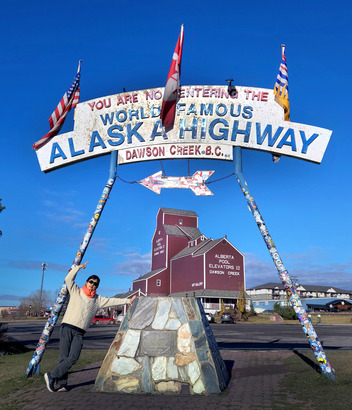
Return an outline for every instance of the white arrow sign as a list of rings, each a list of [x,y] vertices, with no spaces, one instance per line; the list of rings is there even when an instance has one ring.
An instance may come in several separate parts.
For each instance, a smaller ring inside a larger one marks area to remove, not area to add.
[[[196,171],[192,177],[162,177],[162,170],[150,176],[138,182],[154,192],[160,195],[161,188],[183,188],[190,189],[197,195],[214,195],[207,187],[204,182],[207,179],[216,171]]]

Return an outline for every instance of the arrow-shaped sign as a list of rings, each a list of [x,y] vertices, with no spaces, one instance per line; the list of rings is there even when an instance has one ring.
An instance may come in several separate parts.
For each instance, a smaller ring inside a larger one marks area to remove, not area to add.
[[[189,188],[197,195],[214,195],[207,187],[204,182],[207,179],[216,171],[196,171],[192,177],[162,177],[162,170],[138,182],[156,193],[160,195],[161,188]]]

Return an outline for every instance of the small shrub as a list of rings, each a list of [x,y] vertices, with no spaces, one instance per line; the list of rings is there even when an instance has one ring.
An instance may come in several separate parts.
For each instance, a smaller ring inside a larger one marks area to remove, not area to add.
[[[250,316],[256,316],[257,314],[254,307],[253,303],[251,300],[250,307]]]
[[[296,313],[295,312],[292,306],[282,306],[277,302],[276,301],[273,308],[275,313],[279,314],[284,320],[293,320],[297,319]]]

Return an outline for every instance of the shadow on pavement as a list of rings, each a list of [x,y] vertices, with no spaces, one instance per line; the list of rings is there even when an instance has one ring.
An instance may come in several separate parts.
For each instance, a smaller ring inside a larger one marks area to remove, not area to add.
[[[234,366],[235,361],[233,360],[223,360],[227,371],[230,378],[232,377],[232,370]]]
[[[84,382],[70,385],[68,389],[69,391],[79,387],[87,386],[91,386],[95,384],[95,379],[93,380],[91,380]]]
[[[95,370],[96,369],[100,369],[100,366],[95,366],[97,367],[91,367],[79,370],[70,371],[69,374],[79,373],[87,371]]]

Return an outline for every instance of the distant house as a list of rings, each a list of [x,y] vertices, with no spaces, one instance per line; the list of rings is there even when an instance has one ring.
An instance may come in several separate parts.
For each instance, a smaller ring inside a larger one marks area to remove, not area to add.
[[[318,312],[322,312],[326,311],[331,312],[352,312],[352,300],[337,298],[317,298],[315,299],[308,299],[304,300],[304,304],[305,304],[308,311]]]
[[[105,309],[102,309],[97,313],[100,314],[108,313],[108,316],[117,319],[120,315],[124,316],[126,313],[128,309],[129,305],[119,305],[121,306],[116,306]],[[114,297],[123,299],[127,298],[131,299],[134,295],[139,296],[141,296],[141,292],[138,290],[134,291],[128,290],[130,291],[114,295]]]
[[[214,312],[220,309],[222,299],[227,306],[235,307],[241,291],[245,291],[245,280],[244,255],[230,243],[226,236],[215,240],[202,234],[198,227],[198,215],[192,211],[164,208],[160,208],[157,214],[155,231],[152,240],[152,256],[151,271],[133,281],[132,292],[137,292],[149,296],[193,296],[201,298],[204,307],[207,311]]]
[[[298,293],[301,298],[339,298],[352,299],[352,291],[342,289],[332,286],[310,285],[303,285],[299,284],[301,285],[296,285],[296,289]],[[247,292],[250,297],[251,297],[252,301],[259,300],[278,300],[286,298],[286,293],[284,287],[282,283],[276,283],[271,282],[248,289]]]
[[[332,286],[310,285],[305,285],[296,285],[296,289],[304,305],[310,310],[314,310],[313,305],[318,306],[317,309],[328,310],[335,310],[338,308],[331,306],[331,301],[335,301],[337,304],[344,301],[352,299],[352,291],[342,289]],[[288,304],[285,290],[282,283],[276,283],[270,282],[246,290],[250,297],[254,308],[258,312],[269,311],[273,310],[273,306],[275,302],[279,302],[283,306]],[[344,309],[346,309],[349,304],[347,302]],[[323,299],[327,299],[327,302],[323,303]],[[324,308],[320,306],[324,303]]]

